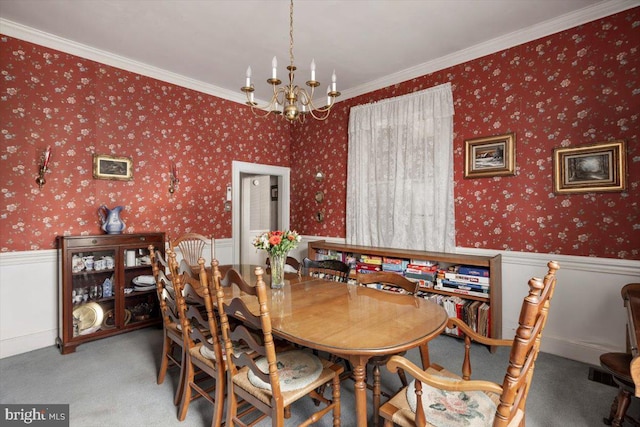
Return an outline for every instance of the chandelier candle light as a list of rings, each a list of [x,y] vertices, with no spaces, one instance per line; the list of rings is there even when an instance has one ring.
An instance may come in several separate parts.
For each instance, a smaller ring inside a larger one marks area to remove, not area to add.
[[[264,250],[269,254],[271,273],[271,288],[275,289],[284,287],[284,269],[289,250],[296,248],[301,239],[297,232],[288,230],[282,231],[277,230],[263,233],[255,237],[252,243],[258,249]]]
[[[314,91],[316,87],[320,86],[320,82],[315,80],[316,64],[312,59],[310,80],[305,83],[310,87],[310,91],[303,87],[294,84],[295,72],[293,49],[293,0],[290,1],[290,43],[289,50],[290,64],[287,68],[289,77],[289,85],[279,86],[282,82],[277,77],[277,60],[275,56],[272,61],[272,76],[266,81],[273,87],[273,96],[266,106],[258,106],[254,99],[254,86],[251,80],[251,67],[247,67],[245,86],[240,89],[247,95],[247,104],[250,105],[255,115],[265,117],[271,113],[280,114],[291,123],[298,121],[304,121],[304,117],[309,113],[315,120],[323,120],[327,119],[336,99],[341,94],[337,90],[335,69],[331,79],[331,85],[327,87],[327,105],[320,107],[315,106],[313,102]]]

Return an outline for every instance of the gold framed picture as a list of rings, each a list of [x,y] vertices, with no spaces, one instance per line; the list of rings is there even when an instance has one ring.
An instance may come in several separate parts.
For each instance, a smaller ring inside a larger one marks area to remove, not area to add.
[[[118,157],[106,155],[93,154],[93,179],[114,180],[121,180],[128,181],[133,179],[133,160],[129,157]]]
[[[594,192],[621,192],[626,190],[626,175],[627,171],[626,156],[626,142],[622,140],[604,142],[573,147],[561,148],[555,148],[553,153],[554,183],[554,193],[559,194]]]
[[[465,163],[464,178],[476,178],[515,175],[515,142],[516,140],[515,133],[508,133],[506,134],[465,140]]]

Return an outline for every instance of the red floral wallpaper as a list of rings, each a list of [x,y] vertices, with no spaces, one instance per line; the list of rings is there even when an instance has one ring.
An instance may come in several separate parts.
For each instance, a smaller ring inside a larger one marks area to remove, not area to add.
[[[55,234],[99,233],[97,209],[101,204],[127,206],[124,216],[128,231],[165,230],[171,234],[197,229],[221,239],[231,237],[231,215],[223,211],[224,187],[231,182],[232,159],[292,167],[291,223],[301,234],[345,237],[347,130],[349,107],[452,82],[455,105],[455,151],[456,245],[467,247],[640,260],[640,148],[638,142],[640,103],[639,54],[640,42],[640,7],[553,35],[339,103],[328,120],[289,127],[281,121],[260,120],[238,104],[7,37],[0,38],[0,109],[3,144],[0,159],[0,187],[3,199],[0,214],[0,252],[52,248]],[[572,146],[621,138],[628,142],[628,192],[591,194],[554,196],[552,189],[552,150],[560,146]],[[495,178],[463,179],[464,139],[516,132],[517,176]],[[92,180],[91,153],[134,157],[134,182]],[[52,170],[42,191],[35,186],[36,160],[49,143],[53,146]],[[178,163],[180,183],[174,197],[168,194],[169,161]],[[325,191],[325,200],[319,204],[314,199],[315,191]],[[320,170],[327,176],[320,184],[312,176]],[[318,210],[325,214],[325,222],[314,220]]]
[[[2,149],[0,156],[0,188],[2,195],[0,218],[0,252],[54,248],[56,235],[102,233],[97,212],[100,205],[125,207],[122,217],[127,227],[126,232],[163,231],[174,237],[190,230],[222,238],[231,237],[231,213],[223,210],[227,184],[231,184],[231,161],[236,160],[283,166],[289,166],[290,127],[282,122],[257,118],[242,105],[15,39],[2,36],[0,40],[1,73],[0,102]],[[95,180],[92,176],[92,157],[93,153],[132,157],[134,164],[134,181]],[[52,148],[50,171],[41,191],[35,183],[39,157],[49,144]],[[168,177],[171,161],[177,165],[179,182],[176,193],[170,195]]]
[[[335,112],[326,122],[308,122],[293,132],[291,160],[294,177],[292,220],[304,234],[345,237],[346,177],[349,108],[451,82],[455,104],[454,131],[454,162],[456,225],[456,246],[465,247],[630,259],[640,259],[640,147],[638,143],[640,125],[640,7],[575,28],[339,103]],[[581,195],[554,195],[552,184],[552,154],[555,147],[565,147],[618,139],[626,140],[628,145],[628,190],[623,193],[592,193]],[[472,179],[464,179],[464,139],[516,132],[516,176]],[[319,184],[311,178],[318,169],[328,174],[325,182]],[[318,205],[313,196],[319,188],[327,193],[326,201]],[[325,214],[325,221],[319,224],[312,215],[321,209]]]

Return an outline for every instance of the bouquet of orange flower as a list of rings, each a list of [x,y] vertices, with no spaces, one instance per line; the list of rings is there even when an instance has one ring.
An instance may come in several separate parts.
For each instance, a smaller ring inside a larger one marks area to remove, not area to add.
[[[262,249],[266,251],[271,255],[281,255],[286,254],[292,249],[296,248],[301,239],[300,235],[295,231],[288,230],[282,231],[277,230],[263,233],[255,237],[252,244],[258,249]]]

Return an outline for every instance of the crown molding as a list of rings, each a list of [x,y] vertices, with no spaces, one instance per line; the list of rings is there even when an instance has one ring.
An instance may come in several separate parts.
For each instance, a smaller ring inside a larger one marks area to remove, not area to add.
[[[556,33],[608,16],[639,6],[637,0],[608,0],[544,22],[530,27],[524,28],[508,34],[476,45],[416,66],[383,77],[353,88],[342,90],[340,101],[358,96],[419,77],[466,62]]]
[[[12,37],[94,61],[176,85],[235,102],[245,104],[246,96],[242,93],[238,93],[175,73],[99,49],[50,34],[0,17],[0,33]]]
[[[509,48],[638,6],[638,0],[608,0],[553,19],[534,26],[528,27],[437,59],[401,71],[353,88],[342,91],[341,98],[338,102],[422,76]],[[234,102],[245,104],[246,96],[242,94],[145,64],[137,61],[66,39],[2,18],[0,18],[0,33],[16,38],[125,70],[211,95]]]

